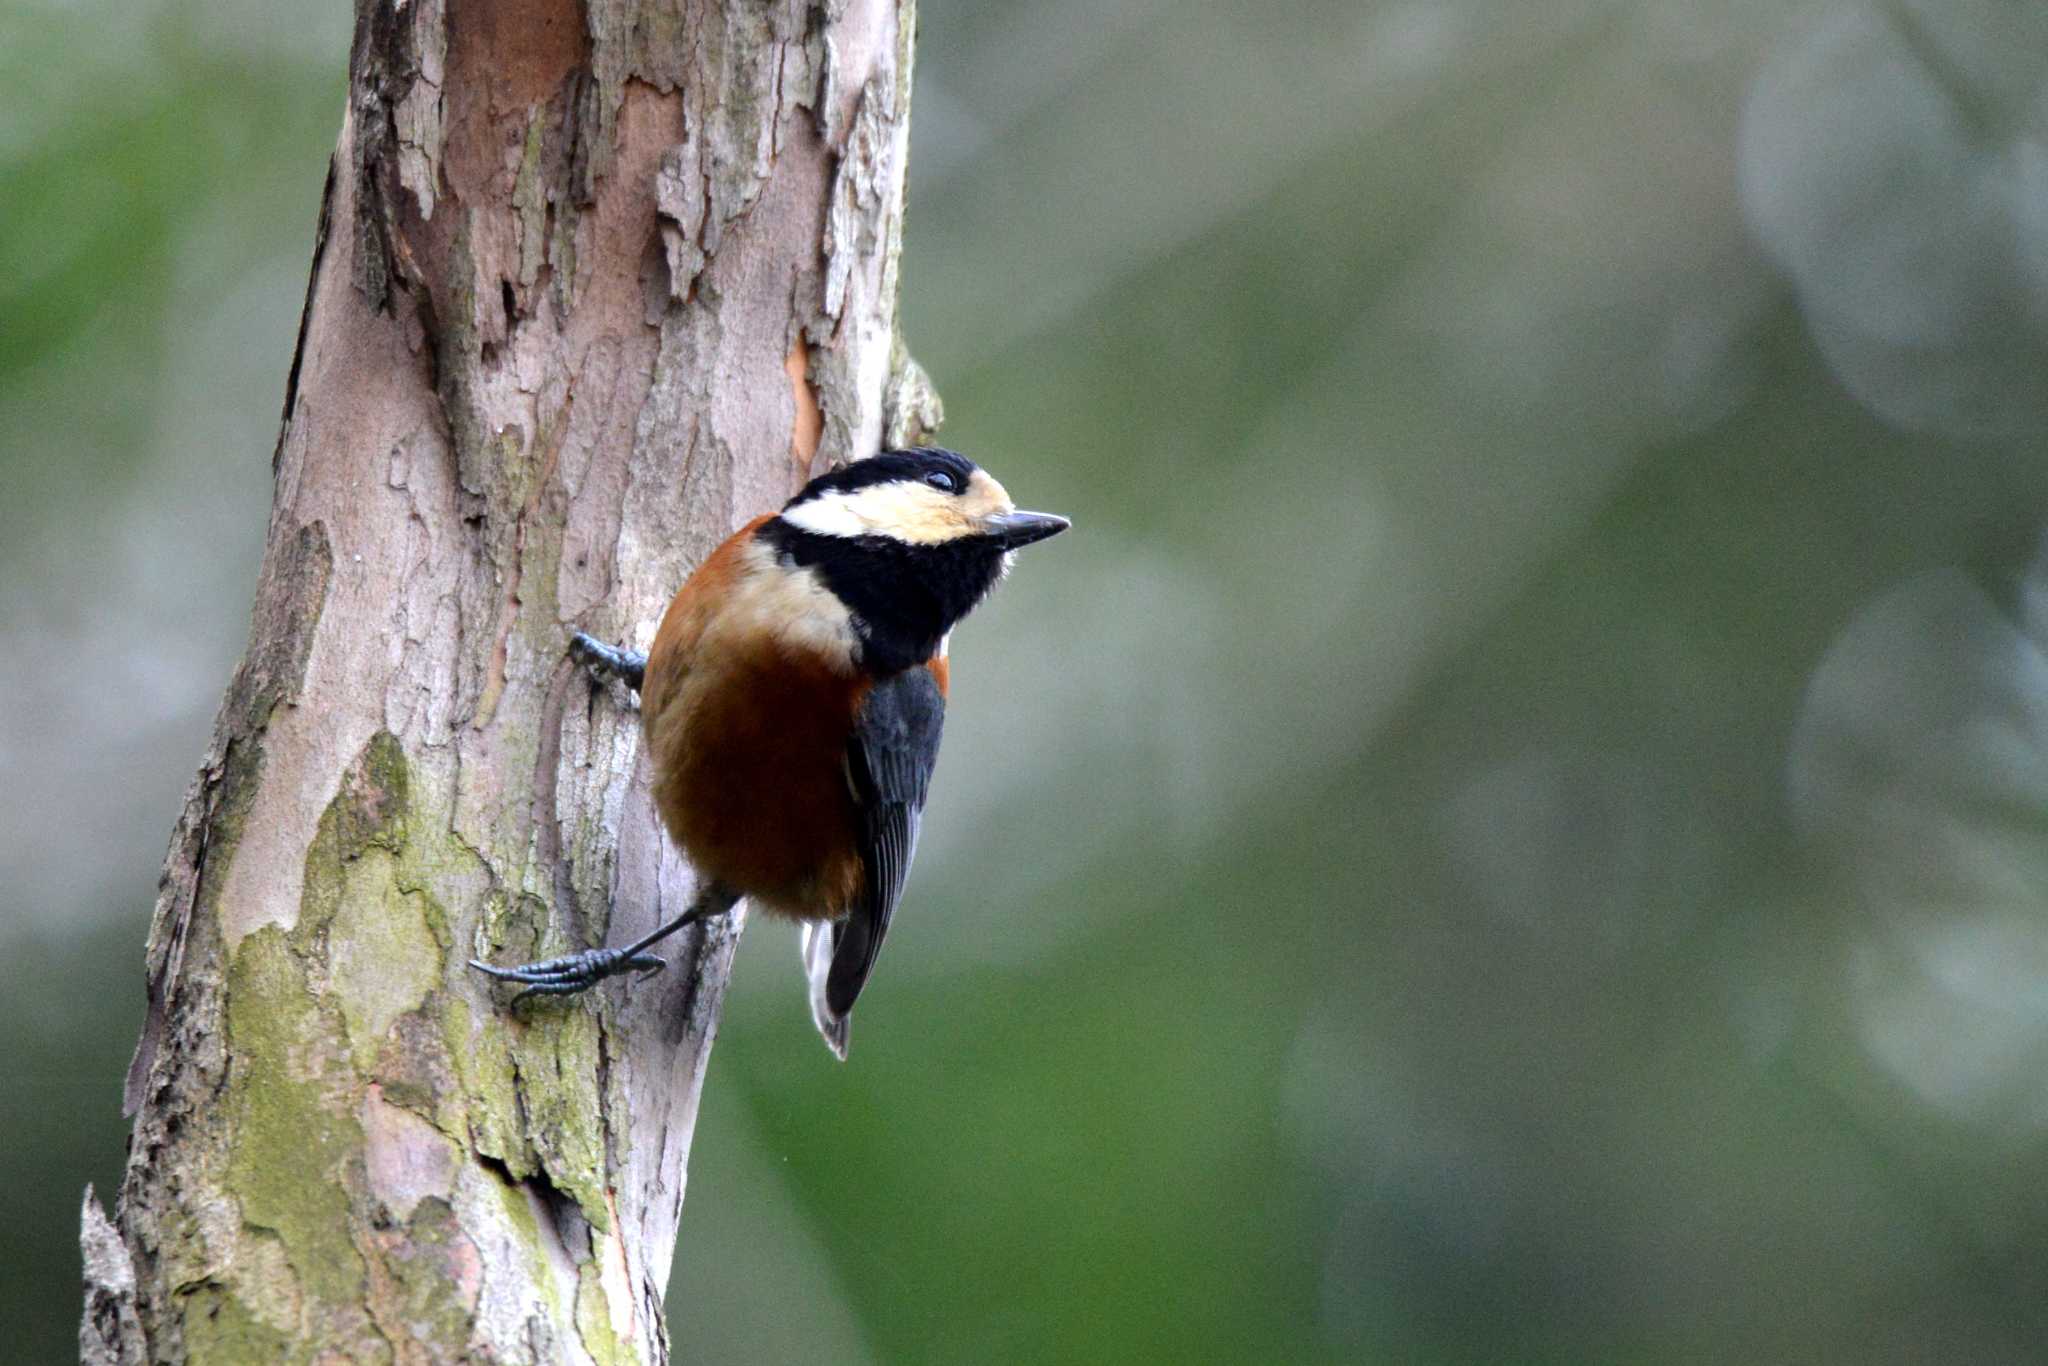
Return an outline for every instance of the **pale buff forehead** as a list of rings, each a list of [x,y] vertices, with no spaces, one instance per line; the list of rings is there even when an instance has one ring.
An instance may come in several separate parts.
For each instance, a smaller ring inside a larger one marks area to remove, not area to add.
[[[1013,510],[1014,506],[1001,484],[979,469],[971,477],[965,494],[952,495],[917,480],[902,480],[845,491],[835,491],[805,503],[783,515],[794,526],[820,534],[840,536],[883,535],[914,544],[937,544],[981,531],[986,518]]]

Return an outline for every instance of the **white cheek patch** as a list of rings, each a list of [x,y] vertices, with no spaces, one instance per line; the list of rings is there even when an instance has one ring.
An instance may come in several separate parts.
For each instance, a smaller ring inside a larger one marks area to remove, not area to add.
[[[911,544],[937,544],[975,533],[984,517],[1011,509],[1001,486],[977,472],[965,495],[951,495],[920,482],[903,480],[846,491],[835,491],[809,500],[781,514],[784,521],[805,531],[837,537],[885,536]]]
[[[870,533],[870,529],[851,503],[849,495],[836,492],[809,500],[780,514],[784,521],[803,530],[817,534],[851,538]]]

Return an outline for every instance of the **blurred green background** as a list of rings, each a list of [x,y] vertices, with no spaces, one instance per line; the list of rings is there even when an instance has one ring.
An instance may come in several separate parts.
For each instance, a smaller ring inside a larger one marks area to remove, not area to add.
[[[947,399],[947,437],[1080,529],[1027,562],[954,644],[957,697],[917,878],[844,1068],[811,1035],[785,930],[749,934],[705,1093],[672,1297],[679,1360],[711,1362],[2023,1362],[2048,1355],[2048,572],[2036,562],[2048,468],[2048,10],[1992,1],[1396,3],[928,0],[921,23],[903,306],[908,337]],[[141,1012],[140,949],[166,835],[243,637],[318,193],[342,106],[349,21],[341,5],[16,0],[0,18],[0,750],[0,1310],[10,1358],[57,1362],[75,1350],[79,1190],[118,1182],[120,1082]]]

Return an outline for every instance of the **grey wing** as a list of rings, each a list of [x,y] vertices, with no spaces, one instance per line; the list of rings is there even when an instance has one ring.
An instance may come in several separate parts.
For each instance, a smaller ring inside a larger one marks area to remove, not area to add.
[[[849,743],[848,765],[859,814],[859,837],[865,874],[863,892],[845,920],[834,926],[832,954],[824,985],[824,1004],[831,1017],[843,1023],[868,978],[909,873],[943,728],[944,699],[930,670],[917,666],[875,685],[864,701]]]

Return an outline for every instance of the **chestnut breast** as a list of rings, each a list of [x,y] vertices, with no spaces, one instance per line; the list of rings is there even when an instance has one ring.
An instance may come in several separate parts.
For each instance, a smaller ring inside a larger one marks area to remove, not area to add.
[[[803,919],[837,919],[850,907],[863,882],[853,796],[846,768],[847,744],[868,681],[855,664],[856,640],[848,611],[809,570],[789,568],[752,535],[765,517],[745,527],[710,556],[672,601],[650,654],[643,694],[643,719],[654,763],[654,797],[668,831],[702,874],[726,883],[765,910]]]

